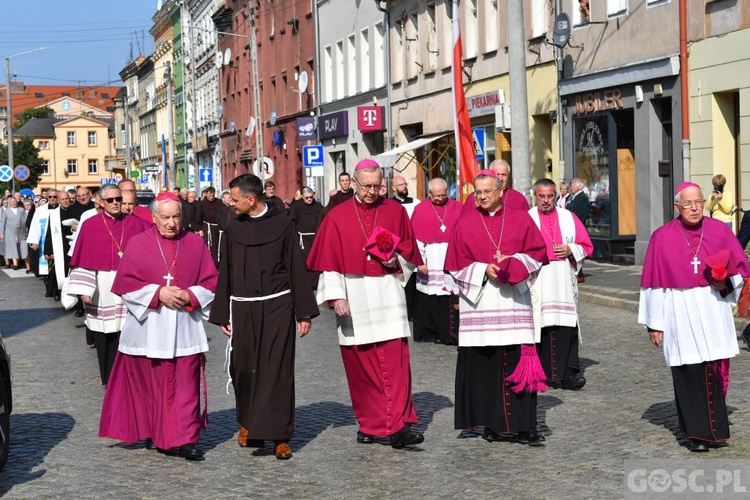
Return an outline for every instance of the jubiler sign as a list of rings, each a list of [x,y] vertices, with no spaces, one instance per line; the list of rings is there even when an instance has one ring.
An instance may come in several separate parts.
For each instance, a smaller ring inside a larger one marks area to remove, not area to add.
[[[602,91],[590,92],[577,95],[575,105],[572,112],[573,115],[592,113],[600,111],[619,109],[623,108],[622,95],[619,88],[615,88]]]

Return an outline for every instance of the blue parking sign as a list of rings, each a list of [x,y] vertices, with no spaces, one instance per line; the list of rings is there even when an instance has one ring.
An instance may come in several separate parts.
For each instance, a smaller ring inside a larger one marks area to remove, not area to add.
[[[323,167],[325,164],[323,154],[325,148],[321,145],[312,145],[308,146],[303,146],[302,150],[303,166],[306,167]]]

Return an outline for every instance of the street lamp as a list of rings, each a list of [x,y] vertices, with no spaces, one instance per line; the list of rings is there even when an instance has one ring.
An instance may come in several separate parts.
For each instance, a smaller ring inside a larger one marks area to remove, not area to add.
[[[48,49],[50,47],[42,47],[12,55],[5,58],[6,79],[7,103],[7,114],[8,148],[8,164],[12,172],[14,170],[13,133],[12,94],[10,76],[10,59],[20,56]],[[12,191],[15,192],[15,176],[11,178],[12,184]]]

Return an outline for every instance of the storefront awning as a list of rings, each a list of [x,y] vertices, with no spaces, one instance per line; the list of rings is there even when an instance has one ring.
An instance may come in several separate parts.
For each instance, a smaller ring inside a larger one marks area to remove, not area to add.
[[[375,156],[374,158],[382,167],[391,168],[403,158],[410,163],[417,160],[417,156],[413,152],[423,147],[448,135],[448,133],[419,138],[406,144]],[[402,172],[405,167],[400,170],[394,169]],[[422,167],[421,163],[419,166]]]

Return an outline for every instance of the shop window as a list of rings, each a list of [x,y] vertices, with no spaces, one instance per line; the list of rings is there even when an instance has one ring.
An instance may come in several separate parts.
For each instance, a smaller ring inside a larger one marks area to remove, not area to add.
[[[591,237],[611,237],[612,233],[611,223],[610,174],[609,125],[609,114],[604,114],[596,116],[584,117],[574,120],[574,128],[575,174],[584,184],[583,192],[588,198],[590,204],[588,213],[585,223]]]

